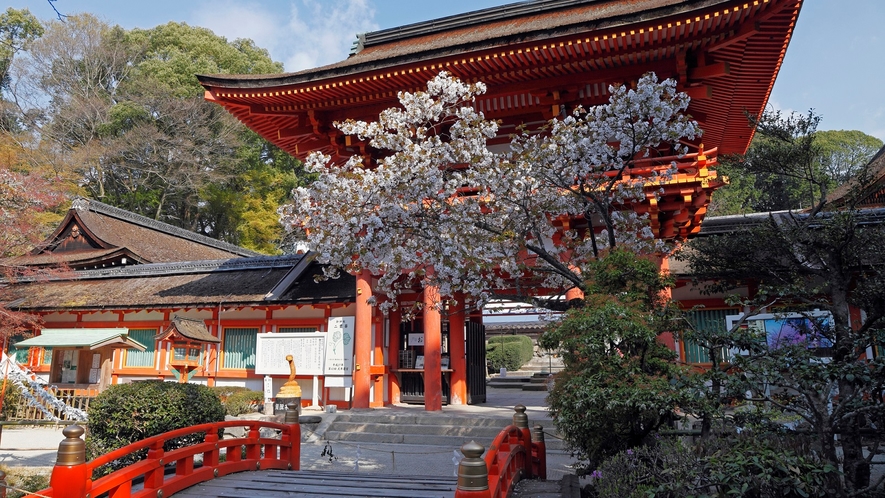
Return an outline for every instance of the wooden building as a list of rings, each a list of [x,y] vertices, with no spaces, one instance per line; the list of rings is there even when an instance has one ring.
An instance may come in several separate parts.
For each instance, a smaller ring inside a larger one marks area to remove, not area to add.
[[[488,118],[500,121],[499,137],[491,144],[506,143],[518,126],[535,127],[580,105],[588,106],[607,101],[611,84],[629,84],[653,70],[660,78],[673,78],[693,98],[688,110],[704,129],[703,142],[690,143],[694,153],[678,165],[679,170],[659,200],[652,194],[633,208],[650,214],[656,237],[681,240],[699,232],[712,193],[721,183],[713,171],[718,153],[744,153],[752,137],[745,113],[758,115],[764,108],[789,43],[803,1],[796,0],[533,0],[360,35],[350,57],[332,65],[295,73],[275,75],[199,75],[209,101],[218,103],[256,132],[300,159],[313,151],[322,151],[340,162],[356,152],[368,158],[369,167],[381,153],[355,137],[345,136],[331,124],[346,119],[375,120],[381,110],[396,105],[397,92],[422,90],[429,79],[444,70],[466,81],[483,81],[489,89],[474,105]],[[397,333],[386,335],[372,324],[386,323],[384,330],[404,329],[421,342],[428,364],[422,371],[427,410],[440,410],[445,388],[452,403],[465,403],[469,399],[470,365],[463,346],[480,320],[457,313],[444,323],[438,313],[427,311],[421,321],[402,324],[395,314],[383,319],[371,305],[373,277],[365,272],[357,276],[355,315],[356,364],[371,367],[354,370],[354,407],[368,407],[388,401],[399,401],[406,372],[392,359],[401,347]],[[403,300],[427,299],[428,293],[402,296]],[[450,357],[450,369],[440,369],[443,356]]]
[[[45,324],[35,337],[22,341],[17,354],[19,361],[49,382],[64,388],[91,389],[142,379],[177,380],[176,346],[188,340],[205,344],[190,371],[191,381],[213,385],[239,385],[262,391],[265,377],[255,373],[257,333],[325,332],[331,317],[353,315],[354,279],[349,276],[318,283],[313,277],[321,271],[309,255],[267,257],[91,200],[78,198],[54,234],[29,254],[15,259],[16,264],[39,266],[67,263],[72,271],[55,277],[23,279],[0,286],[0,300],[6,307],[39,315]],[[324,403],[349,407],[349,393],[345,388],[328,387],[302,375],[306,402],[318,397]],[[187,323],[200,323],[211,338],[194,331]],[[273,386],[279,388],[287,379],[282,375],[272,377]]]

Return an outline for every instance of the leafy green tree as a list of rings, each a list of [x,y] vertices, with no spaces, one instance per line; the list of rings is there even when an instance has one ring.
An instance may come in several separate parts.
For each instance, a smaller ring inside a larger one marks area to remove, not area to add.
[[[675,421],[677,408],[690,411],[701,397],[695,378],[674,362],[675,353],[656,339],[660,334],[674,329],[679,313],[664,293],[670,283],[659,271],[655,263],[623,249],[615,249],[590,265],[587,277],[588,292],[583,307],[569,309],[561,321],[554,323],[539,340],[542,347],[561,351],[565,368],[557,375],[555,385],[548,398],[555,425],[575,455],[593,470],[603,459],[623,450],[641,445],[649,434]]]
[[[844,479],[829,482],[835,496],[848,496],[871,491],[883,481],[870,482],[870,461],[882,442],[881,430],[863,436],[866,428],[881,427],[885,419],[885,405],[880,394],[885,386],[885,359],[880,355],[867,356],[885,333],[885,227],[851,203],[835,211],[828,208],[827,185],[809,165],[818,154],[815,145],[796,137],[795,117],[770,116],[758,130],[768,142],[769,157],[764,156],[754,165],[757,172],[794,177],[821,189],[812,208],[804,213],[775,213],[730,234],[694,239],[683,254],[696,278],[708,292],[725,293],[733,303],[742,305],[753,312],[816,311],[829,315],[825,321],[809,313],[806,329],[797,340],[787,344],[765,342],[763,333],[737,328],[719,333],[709,345],[730,347],[744,352],[727,359],[740,375],[728,377],[734,391],[752,392],[751,403],[773,407],[795,417],[815,435],[823,460],[844,471]],[[741,288],[749,283],[756,290],[747,298],[740,296]],[[863,311],[863,321],[851,317],[852,307]],[[804,137],[815,132],[812,127],[800,131]],[[861,170],[859,174],[868,178],[870,173]],[[862,197],[849,195],[855,202]]]
[[[43,27],[35,17],[26,9],[18,10],[10,7],[0,15],[0,131],[9,132],[18,130],[19,126],[14,114],[8,108],[3,93],[7,92],[10,81],[9,74],[10,67],[16,54],[25,48],[29,43],[43,35]]]
[[[86,194],[110,204],[190,230],[266,252],[277,252],[283,231],[276,226],[276,211],[290,190],[304,181],[300,164],[252,133],[219,107],[204,101],[195,73],[233,73],[282,72],[283,67],[250,40],[229,41],[204,28],[174,22],[148,29],[127,30],[106,24],[86,13],[47,23],[45,36],[33,43],[16,63],[16,100],[19,114],[35,137],[54,146],[57,170],[74,171]]]
[[[759,120],[750,122],[757,126],[757,132],[746,155],[722,156],[718,172],[729,179],[729,185],[715,193],[709,211],[711,215],[723,215],[810,208],[818,204],[820,198],[857,175],[861,169],[882,146],[882,141],[859,131],[816,131],[821,118],[810,111],[805,115],[796,114],[785,116],[779,111],[767,111]],[[771,122],[783,122],[782,129],[767,129]],[[788,149],[783,146],[787,143],[791,144]]]

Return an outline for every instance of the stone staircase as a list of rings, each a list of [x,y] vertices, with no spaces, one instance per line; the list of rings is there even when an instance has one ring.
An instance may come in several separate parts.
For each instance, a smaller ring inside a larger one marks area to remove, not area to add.
[[[351,410],[339,412],[327,418],[317,428],[313,436],[316,440],[341,441],[364,444],[397,444],[460,448],[464,443],[474,440],[485,445],[492,441],[503,428],[512,422],[512,418],[488,417],[456,414],[435,415],[403,413],[383,414],[376,410],[370,411]],[[546,438],[547,449],[562,450],[562,442],[555,438]]]
[[[522,370],[515,372],[509,372],[504,376],[497,375],[490,378],[487,382],[487,386],[491,387],[509,389],[520,389],[524,391],[545,391],[549,390],[551,381],[549,372],[537,372],[533,373],[529,371]]]

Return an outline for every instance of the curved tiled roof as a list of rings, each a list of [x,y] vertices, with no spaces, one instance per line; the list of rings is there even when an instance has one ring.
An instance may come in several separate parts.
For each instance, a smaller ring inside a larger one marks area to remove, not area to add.
[[[397,92],[423,90],[427,81],[443,69],[466,81],[485,81],[489,92],[476,100],[476,107],[491,119],[501,119],[510,127],[502,131],[506,136],[517,124],[544,122],[552,106],[594,105],[607,100],[608,85],[633,81],[646,71],[654,71],[661,77],[674,77],[693,99],[688,112],[701,123],[706,147],[718,147],[721,153],[743,153],[753,136],[744,113],[756,115],[764,108],[787,48],[803,1],[799,0],[546,0],[509,5],[364,35],[363,48],[351,57],[334,64],[295,73],[271,75],[200,75],[199,80],[207,90],[207,98],[221,105],[256,132],[298,158],[318,149],[333,156],[354,153],[357,149],[334,134],[331,122],[348,118],[374,120],[380,110],[396,105]]]
[[[298,278],[292,279],[286,289],[279,291],[281,295],[272,302],[267,299],[269,293],[303,259],[302,255],[289,256],[244,258],[221,260],[149,264],[73,272],[72,278],[19,279],[14,285],[0,286],[0,302],[14,303],[14,308],[25,311],[53,311],[131,309],[208,308],[220,305],[262,306],[295,303],[301,304],[354,301],[355,283],[353,276],[345,275],[335,280],[316,282],[313,276],[323,272],[318,264],[305,267]]]
[[[252,257],[260,254],[241,247],[205,236],[90,199],[76,198],[65,218],[51,236],[27,255],[14,259],[16,264],[43,266],[63,263],[75,268],[100,267],[105,263],[118,261],[126,256],[129,263],[154,263]],[[75,225],[83,237],[77,245],[69,247],[64,244]]]

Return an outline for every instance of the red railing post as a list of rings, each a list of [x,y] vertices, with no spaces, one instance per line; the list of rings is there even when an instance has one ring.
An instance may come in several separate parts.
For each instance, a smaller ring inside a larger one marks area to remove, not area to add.
[[[461,451],[464,456],[459,465],[458,472],[458,479],[455,498],[491,498],[491,492],[489,486],[489,475],[487,466],[485,461],[482,457],[484,450],[483,446],[473,441],[465,444],[461,447]]]
[[[53,498],[84,498],[91,490],[91,480],[85,458],[85,441],[80,438],[85,432],[82,426],[76,425],[69,425],[62,432],[65,438],[59,445],[57,460],[50,478],[50,487],[53,491]]]
[[[260,435],[260,427],[256,424],[251,424],[246,435],[247,439],[246,448],[246,460],[253,460],[257,462],[256,468],[260,469],[261,448],[259,443]]]
[[[289,466],[290,470],[300,470],[301,438],[301,430],[298,409],[299,408],[294,402],[287,405],[284,422],[289,428],[289,441],[291,445],[287,454],[289,462]],[[283,438],[285,441],[285,434]]]
[[[207,430],[204,438],[204,442],[213,444],[215,448],[203,453],[203,465],[212,468],[217,468],[220,460],[220,454],[218,442],[219,440],[219,429],[217,426],[213,426],[211,430]]]
[[[531,450],[532,466],[532,473],[539,478],[545,480],[547,479],[546,458],[546,446],[544,437],[543,428],[540,424],[536,424],[533,429],[532,433],[531,442],[532,452]]]
[[[528,417],[526,413],[526,406],[519,404],[514,407],[515,412],[512,419],[513,421],[513,425],[520,429],[522,436],[522,443],[526,452],[526,460],[524,467],[524,476],[526,479],[530,479],[534,477],[531,461],[532,448],[531,441],[531,433],[529,427]]]
[[[165,441],[161,440],[153,443],[148,451],[146,459],[150,461],[156,461],[158,466],[145,472],[144,477],[144,489],[153,490],[158,490],[162,488],[165,475],[164,446]]]

